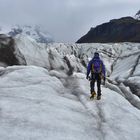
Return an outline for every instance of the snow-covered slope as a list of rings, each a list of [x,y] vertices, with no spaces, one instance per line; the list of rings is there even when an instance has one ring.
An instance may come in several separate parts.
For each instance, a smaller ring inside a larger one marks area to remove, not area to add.
[[[49,43],[54,42],[53,37],[46,31],[39,26],[35,26],[21,25],[17,25],[13,26],[1,26],[0,29],[0,34],[5,34],[9,35],[13,37],[17,35],[21,35],[28,36],[36,40],[37,42],[42,43]]]
[[[139,134],[140,130],[140,100],[138,96],[137,97],[140,85],[140,44],[132,43],[108,44],[73,44],[55,43],[44,45],[46,44],[39,44],[34,40],[28,37],[22,35],[15,38],[15,46],[20,53],[15,53],[16,59],[22,59],[23,55],[28,66],[13,66],[5,68],[0,67],[0,136],[2,139],[9,140],[35,139],[46,140],[92,140],[90,139],[99,140],[139,140],[140,138]],[[86,79],[86,66],[88,62],[92,57],[95,51],[98,51],[106,66],[108,79],[105,86],[102,86],[102,99],[99,101],[96,100],[92,101],[89,100],[90,94],[89,83]],[[134,90],[131,85],[135,86],[138,91],[134,93]],[[23,54],[21,58],[19,54]]]
[[[24,66],[16,67],[14,66],[1,70],[3,73],[0,78],[0,122],[0,136],[2,140],[21,140],[25,139],[27,140],[31,139],[50,140],[92,140],[90,139],[99,140],[109,140],[107,139],[118,140],[122,139],[127,140],[139,140],[140,122],[140,111],[135,108],[122,96],[116,92],[104,87],[103,88],[103,97],[101,101],[90,101],[88,91],[89,93],[89,87],[88,83],[82,74],[76,74],[76,72],[73,76],[65,78],[65,81],[69,89],[66,88],[58,78],[50,76],[49,72],[43,68],[32,66]]]

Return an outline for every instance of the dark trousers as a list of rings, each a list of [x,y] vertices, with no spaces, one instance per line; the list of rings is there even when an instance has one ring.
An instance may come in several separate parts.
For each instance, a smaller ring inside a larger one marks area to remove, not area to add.
[[[92,92],[96,91],[94,90],[95,86],[95,82],[97,81],[97,93],[99,97],[101,94],[101,74],[97,73],[93,73],[92,75],[91,73],[91,79],[90,83],[91,93],[92,95]]]

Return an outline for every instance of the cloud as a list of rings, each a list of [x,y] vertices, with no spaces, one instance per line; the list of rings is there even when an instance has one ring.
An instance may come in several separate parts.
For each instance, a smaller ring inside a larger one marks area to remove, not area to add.
[[[5,24],[38,24],[43,26],[55,37],[56,41],[61,42],[74,42],[77,40],[90,29],[91,26],[95,26],[104,22],[106,22],[113,18],[118,18],[124,16],[130,15],[133,16],[139,9],[140,1],[138,0],[113,0],[115,1],[109,0],[38,0],[0,0],[0,17],[1,21]]]

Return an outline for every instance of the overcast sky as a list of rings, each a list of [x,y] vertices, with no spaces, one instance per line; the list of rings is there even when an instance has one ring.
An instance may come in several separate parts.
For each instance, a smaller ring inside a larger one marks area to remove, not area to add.
[[[0,22],[3,24],[29,24],[33,25],[38,24],[44,27],[54,38],[56,42],[74,42],[76,41],[82,36],[88,32],[90,28],[102,23],[107,22],[111,19],[115,18],[119,18],[125,16],[134,16],[137,11],[140,10],[140,0],[0,0]]]

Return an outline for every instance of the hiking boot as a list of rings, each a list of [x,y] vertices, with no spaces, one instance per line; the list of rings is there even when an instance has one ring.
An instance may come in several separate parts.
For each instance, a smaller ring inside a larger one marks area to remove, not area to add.
[[[101,99],[101,95],[99,95],[98,97],[97,95],[97,100],[100,100]]]
[[[92,92],[90,99],[94,99],[95,95],[96,97],[96,92],[94,92],[96,91]]]

